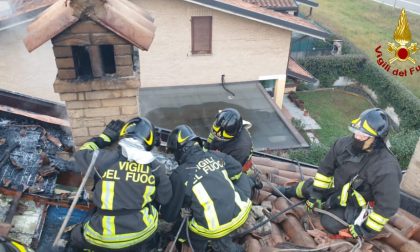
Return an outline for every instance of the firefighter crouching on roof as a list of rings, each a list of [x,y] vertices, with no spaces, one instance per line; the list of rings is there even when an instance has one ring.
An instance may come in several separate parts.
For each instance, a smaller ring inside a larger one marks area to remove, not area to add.
[[[210,150],[217,150],[226,154],[230,155],[243,165],[243,171],[246,172],[251,168],[252,164],[251,158],[252,152],[252,140],[249,132],[243,125],[243,121],[241,115],[236,109],[230,108],[226,108],[217,114],[211,130],[205,147]]]
[[[241,165],[230,156],[220,152],[209,151],[205,152],[201,146],[201,140],[188,125],[179,125],[169,134],[167,145],[168,152],[172,152],[180,166],[169,176],[172,183],[174,196],[167,205],[162,206],[162,217],[167,221],[179,224],[174,226],[176,232],[180,227],[182,220],[180,213],[181,208],[190,209],[191,218],[188,217],[187,226],[184,230],[183,239],[187,239],[187,234],[190,238],[190,246],[197,252],[205,251],[209,239],[214,251],[243,251],[240,245],[234,243],[229,235],[243,224],[247,220],[252,204],[249,198],[251,189],[248,177],[243,174]]]
[[[288,197],[306,198],[307,209],[311,211],[314,207],[327,209],[350,224],[348,230],[354,238],[372,238],[382,230],[389,219],[399,209],[401,172],[398,162],[386,145],[386,138],[390,127],[388,118],[384,111],[377,108],[365,110],[357,119],[351,122],[350,130],[354,133],[352,137],[345,137],[337,140],[322,162],[314,179],[302,182],[293,187],[279,187]],[[327,215],[321,215],[321,224],[331,233],[336,234],[345,227]]]
[[[213,150],[222,152],[231,156],[242,165],[242,171],[249,176],[252,188],[257,189],[261,189],[263,186],[257,173],[253,167],[252,158],[253,143],[252,142],[251,136],[248,130],[245,126],[239,111],[233,108],[226,108],[218,113],[212,127],[208,138],[205,144],[205,150]]]
[[[167,203],[172,196],[172,187],[163,167],[153,159],[156,159],[150,151],[158,142],[159,137],[150,121],[145,118],[139,117],[124,123],[120,121],[113,121],[109,123],[103,133],[98,137],[93,138],[83,145],[75,155],[76,163],[82,170],[86,170],[90,163],[94,150],[101,149],[94,167],[96,175],[93,200],[96,209],[89,221],[73,229],[70,242],[71,246],[81,250],[90,249],[97,251],[149,251],[157,246],[155,242],[155,234],[158,224],[158,211],[154,205]],[[108,149],[102,149],[118,141],[118,146]]]

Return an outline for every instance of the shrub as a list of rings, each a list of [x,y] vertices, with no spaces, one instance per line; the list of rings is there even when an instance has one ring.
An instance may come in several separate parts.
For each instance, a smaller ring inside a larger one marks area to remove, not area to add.
[[[394,153],[400,164],[402,169],[406,169],[408,166],[420,136],[420,130],[414,130],[410,131],[406,130],[401,131],[396,133],[390,136],[391,147],[391,151]]]
[[[321,144],[312,144],[309,149],[290,150],[288,153],[290,159],[298,160],[301,162],[309,163],[310,164],[316,165],[318,166],[329,150],[329,149],[330,148],[325,145]]]
[[[398,82],[390,78],[390,76],[374,64],[368,61],[366,57],[362,55],[344,55],[340,56],[324,56],[308,57],[298,62],[316,77],[320,80],[321,86],[325,87],[329,87],[341,76],[346,76],[368,86],[378,94],[379,100],[379,107],[384,108],[388,106],[392,106],[401,119],[400,127],[414,130],[420,128],[420,100],[406,88]]]

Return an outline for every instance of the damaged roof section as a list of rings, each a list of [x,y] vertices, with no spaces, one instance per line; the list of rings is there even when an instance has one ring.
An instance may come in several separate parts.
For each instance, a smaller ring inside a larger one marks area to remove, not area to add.
[[[15,190],[22,190],[27,187],[30,193],[36,193],[52,195],[54,191],[57,175],[60,172],[74,169],[74,165],[67,157],[73,145],[70,135],[68,134],[59,127],[14,115],[8,113],[0,112],[0,186],[7,188],[11,188]]]
[[[13,216],[12,227],[8,233],[8,237],[19,241],[28,246],[35,246],[39,239],[41,235],[45,218],[45,212],[47,208],[45,204],[40,204],[33,201],[24,201],[20,201],[18,206],[16,215]],[[13,200],[13,198],[5,195],[0,194],[0,223],[5,220],[9,210],[10,204]]]
[[[155,29],[154,20],[151,15],[136,5],[126,0],[74,0],[70,1],[60,0],[42,13],[28,28],[28,34],[24,41],[26,47],[29,52],[34,50],[66,29],[81,19],[88,18],[100,24],[128,41],[137,47],[147,51],[153,40]]]

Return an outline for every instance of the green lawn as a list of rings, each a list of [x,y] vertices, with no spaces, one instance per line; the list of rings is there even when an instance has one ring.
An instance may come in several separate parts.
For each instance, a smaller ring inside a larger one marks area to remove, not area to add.
[[[386,50],[387,42],[393,42],[393,34],[399,18],[400,10],[368,0],[342,0],[338,1],[324,0],[317,0],[320,6],[314,9],[312,19],[316,21],[334,33],[347,39],[374,61],[376,61],[376,56],[375,49],[378,45],[382,44],[382,51],[387,60],[391,56]],[[399,77],[395,77],[418,97],[420,97],[420,71],[415,75],[403,78]],[[407,12],[409,25],[412,35],[412,40],[420,45],[420,16]],[[420,65],[420,50],[413,57],[417,61],[415,65],[411,63],[405,62],[403,64],[396,62],[401,68],[405,68]],[[308,14],[308,9],[303,6],[300,7],[303,15]]]
[[[309,115],[320,125],[322,129],[315,132],[321,143],[329,146],[339,137],[347,135],[351,135],[347,128],[351,120],[355,119],[364,110],[371,107],[370,103],[366,99],[340,91],[326,90],[321,91],[298,92],[298,97],[303,100],[305,104],[305,108],[309,111]]]

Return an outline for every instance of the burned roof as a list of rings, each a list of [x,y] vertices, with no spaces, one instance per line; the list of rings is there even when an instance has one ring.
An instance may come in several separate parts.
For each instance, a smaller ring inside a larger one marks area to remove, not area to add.
[[[298,6],[294,0],[242,0],[245,2],[251,3],[265,8],[272,9],[278,11],[293,11],[298,10]]]
[[[183,0],[189,2],[224,12],[260,22],[292,31],[318,38],[323,39],[329,34],[327,32],[309,21],[299,17],[278,12],[239,0]]]
[[[72,141],[71,136],[60,127],[9,113],[0,112],[0,186],[17,190],[22,190],[27,187],[30,193],[38,193],[48,195],[52,195],[55,188],[55,182],[59,173],[65,171],[74,170],[74,163],[62,156],[68,156],[72,148]]]
[[[154,20],[149,13],[127,0],[70,0],[59,0],[49,8],[42,13],[28,28],[28,34],[24,41],[26,48],[30,52],[37,48],[63,31],[81,19],[88,18],[100,24],[128,41],[137,47],[147,51],[154,37],[155,28]]]
[[[308,82],[313,83],[317,81],[317,79],[310,73],[304,68],[297,63],[293,58],[289,57],[287,72],[287,75],[290,77],[295,78]]]

